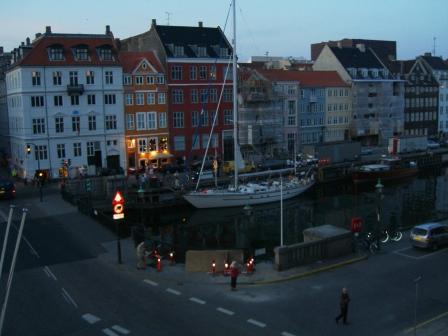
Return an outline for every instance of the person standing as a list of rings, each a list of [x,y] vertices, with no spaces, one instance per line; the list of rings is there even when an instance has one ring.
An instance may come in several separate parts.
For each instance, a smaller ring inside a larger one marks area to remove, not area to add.
[[[236,290],[237,278],[239,274],[239,269],[236,261],[232,261],[231,265],[230,266],[231,287],[231,290]]]
[[[142,270],[146,269],[147,264],[146,261],[147,247],[145,242],[143,241],[138,245],[136,249],[137,261],[137,268],[138,270]]]
[[[343,324],[346,325],[348,324],[347,320],[348,308],[350,300],[350,298],[348,294],[346,287],[342,288],[342,291],[340,299],[340,313],[335,319],[335,320],[338,325],[339,320],[342,318],[343,320]]]

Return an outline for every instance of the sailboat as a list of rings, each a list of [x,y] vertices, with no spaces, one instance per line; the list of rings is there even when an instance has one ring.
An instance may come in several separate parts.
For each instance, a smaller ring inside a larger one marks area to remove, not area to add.
[[[198,183],[195,191],[190,191],[184,195],[185,200],[197,208],[213,208],[234,207],[269,203],[292,198],[301,194],[313,186],[315,182],[313,175],[309,176],[306,174],[300,178],[296,176],[289,178],[287,182],[275,181],[271,181],[252,183],[238,184],[238,169],[242,159],[239,147],[237,133],[237,118],[238,114],[237,91],[237,68],[236,45],[236,17],[235,0],[232,1],[233,19],[233,54],[232,58],[233,66],[233,116],[234,150],[235,169],[234,184],[225,189],[215,188],[209,188],[198,191]]]

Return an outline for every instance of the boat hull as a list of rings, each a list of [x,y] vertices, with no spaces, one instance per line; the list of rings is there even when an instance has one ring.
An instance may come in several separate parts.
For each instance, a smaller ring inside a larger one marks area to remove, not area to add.
[[[417,168],[410,167],[408,168],[402,168],[394,169],[386,171],[357,171],[352,173],[352,179],[355,184],[367,183],[372,182],[376,182],[379,178],[383,181],[399,179],[411,177],[417,175],[418,169]]]
[[[215,191],[213,193],[203,192],[191,192],[183,196],[185,199],[196,208],[212,208],[233,207],[262,204],[280,201],[281,197],[285,200],[298,196],[314,185],[314,181],[309,183],[290,188],[284,188],[282,196],[280,190],[272,191],[267,191],[251,193],[245,193],[226,191],[219,192]]]

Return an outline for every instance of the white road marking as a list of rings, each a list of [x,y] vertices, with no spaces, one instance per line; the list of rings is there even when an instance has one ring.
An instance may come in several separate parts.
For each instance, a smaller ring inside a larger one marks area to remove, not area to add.
[[[181,292],[178,291],[170,288],[168,288],[167,287],[166,292],[168,292],[175,295],[181,295]]]
[[[227,315],[231,315],[230,316],[234,315],[234,312],[220,307],[219,306],[216,310]]]
[[[158,283],[150,280],[148,279],[144,279],[143,281],[148,284],[154,286],[158,286]]]
[[[448,251],[448,250],[444,249],[440,250],[436,252],[432,252],[419,256],[414,256],[403,253],[400,253],[408,250],[412,250],[412,248],[405,248],[403,249],[402,249],[394,251],[395,254],[412,259],[417,260],[423,259],[429,257],[443,253],[447,251]]]
[[[283,336],[297,336],[288,332],[285,331],[280,334]]]
[[[48,276],[52,278],[56,281],[57,281],[57,278],[56,277],[52,272],[48,266],[44,266],[44,271],[47,275]]]
[[[115,325],[111,327],[113,329],[118,332],[122,334],[129,334],[130,332],[130,331],[118,325]]]
[[[78,305],[76,303],[67,291],[63,288],[62,289],[62,294],[65,299],[70,303],[77,308],[78,308]]]
[[[201,304],[202,304],[202,305],[206,303],[206,302],[200,299],[193,297],[192,296],[189,300],[196,303]]]
[[[90,324],[93,324],[101,320],[101,319],[94,315],[89,313],[85,313],[87,314],[82,315],[82,318]]]
[[[108,328],[104,329],[103,328],[102,332],[107,335],[110,336],[119,336],[118,334]]]
[[[248,319],[247,322],[254,325],[259,327],[262,328],[266,327],[266,324],[256,320],[252,319]]]

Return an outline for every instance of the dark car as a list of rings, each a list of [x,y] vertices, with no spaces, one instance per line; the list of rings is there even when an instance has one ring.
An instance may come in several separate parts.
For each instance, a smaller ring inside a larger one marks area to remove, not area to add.
[[[14,184],[12,181],[5,179],[0,179],[0,198],[3,199],[8,199],[15,198],[16,193],[16,189]]]
[[[425,223],[427,224],[418,225],[413,228],[410,235],[411,244],[415,247],[424,248],[430,248],[434,250],[443,245],[448,245],[448,225],[440,223]]]

